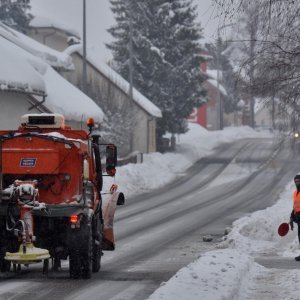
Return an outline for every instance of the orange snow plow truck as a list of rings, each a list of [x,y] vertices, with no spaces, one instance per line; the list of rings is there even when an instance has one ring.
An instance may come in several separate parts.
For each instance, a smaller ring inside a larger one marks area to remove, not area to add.
[[[64,124],[64,119],[62,115],[54,114],[29,114],[21,117],[21,126],[16,130],[0,130],[0,266],[1,272],[9,272],[12,266],[16,273],[23,265],[27,266],[34,263],[43,263],[43,272],[47,274],[49,266],[49,259],[52,263],[52,269],[56,271],[61,267],[61,260],[69,259],[69,272],[71,278],[90,278],[92,272],[98,272],[100,268],[102,250],[114,250],[115,246],[113,230],[113,222],[116,206],[124,204],[124,194],[117,192],[117,187],[114,183],[108,193],[105,205],[102,201],[102,194],[103,176],[114,176],[117,158],[117,150],[114,144],[100,144],[100,135],[95,132],[93,118],[86,121],[90,131],[74,130]]]

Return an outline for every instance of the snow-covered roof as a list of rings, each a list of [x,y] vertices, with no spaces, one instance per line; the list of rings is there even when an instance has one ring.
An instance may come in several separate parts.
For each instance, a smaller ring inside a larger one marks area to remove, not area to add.
[[[96,57],[88,54],[88,60],[103,74],[113,82],[122,90],[126,93],[128,93],[130,88],[130,84],[121,76],[110,67],[108,65],[101,62],[94,58]],[[146,111],[153,116],[158,118],[162,117],[162,115],[161,110],[148,99],[137,90],[134,87],[133,92],[133,100],[141,107]]]
[[[240,108],[244,108],[246,104],[244,100],[242,99],[241,98],[237,104],[237,107]]]
[[[67,69],[72,69],[74,68],[71,57],[65,53],[60,52],[50,48],[42,44],[19,32],[11,28],[0,22],[0,36],[6,39],[30,53],[35,56],[40,58],[52,66]]]
[[[34,16],[29,25],[34,28],[54,28],[60,30],[64,32],[68,35],[78,37],[76,38],[80,38],[80,34],[75,30],[71,28],[66,24],[62,22],[58,21],[53,21],[53,19],[50,20],[48,17],[42,16]]]
[[[76,43],[78,44],[74,44],[65,49],[63,52],[71,56],[73,53],[80,52],[78,53],[82,54],[83,45],[80,43]]]
[[[28,53],[28,54],[22,49],[1,36],[0,37],[0,47],[1,51],[0,60],[0,90],[12,91],[25,93],[38,94],[40,95],[45,94],[46,90],[43,78],[36,68],[38,64],[38,61]],[[32,64],[36,65],[34,68]]]
[[[218,70],[211,69],[207,69],[207,71],[206,72],[209,77],[215,80],[217,80],[218,78]],[[222,81],[223,77],[223,72],[220,70],[219,69],[219,80]]]
[[[206,81],[216,88],[218,88],[218,84],[217,80],[213,79],[209,79]],[[219,82],[219,91],[225,96],[227,96],[227,92],[223,85],[222,86]]]
[[[202,52],[199,56],[205,59],[206,61],[214,59],[213,58],[213,56],[208,54],[203,53]]]
[[[128,95],[130,86],[128,82],[120,75],[105,63],[100,60],[95,52],[91,49],[87,49],[87,60],[100,72],[109,79],[115,84],[123,91]],[[147,112],[151,115],[158,118],[162,118],[162,113],[160,109],[148,99],[144,96],[137,90],[134,87],[133,92],[133,101],[141,107]],[[75,52],[82,54],[82,45],[78,44],[79,45],[73,45],[67,48],[64,52],[70,55]]]
[[[44,105],[54,113],[59,113],[64,115],[66,120],[81,121],[85,118],[89,117],[93,117],[96,122],[101,122],[104,115],[100,107],[98,107],[92,99],[87,96],[57,73],[52,67],[40,58],[35,56],[22,47],[23,44],[19,45],[7,39],[0,34],[0,47],[1,51],[0,60],[0,90],[18,91],[18,92],[42,95],[47,96]]]
[[[80,121],[87,119],[89,117],[93,117],[97,123],[102,122],[104,116],[103,112],[99,106],[95,104],[95,102],[66,80],[57,73],[54,69],[49,66],[44,76],[48,96],[46,97],[46,101],[44,104],[52,111],[64,115],[67,120],[71,120]]]

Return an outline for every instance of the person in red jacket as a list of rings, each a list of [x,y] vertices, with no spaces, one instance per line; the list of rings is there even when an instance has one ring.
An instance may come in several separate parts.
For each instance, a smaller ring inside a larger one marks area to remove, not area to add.
[[[299,245],[300,243],[300,174],[297,174],[294,178],[294,182],[296,186],[296,190],[294,191],[293,200],[293,209],[291,213],[290,222],[291,230],[293,230],[293,222],[297,223],[298,227],[298,235]],[[300,255],[296,257],[295,258],[296,261],[300,261]]]

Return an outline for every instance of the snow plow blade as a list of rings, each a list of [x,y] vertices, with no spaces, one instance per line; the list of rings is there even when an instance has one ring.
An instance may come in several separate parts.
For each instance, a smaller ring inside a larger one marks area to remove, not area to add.
[[[111,251],[115,250],[115,246],[114,233],[113,227],[114,217],[117,205],[124,205],[125,201],[124,194],[119,192],[115,192],[108,196],[109,197],[104,208],[103,213],[104,224],[103,237],[103,250],[110,251]]]
[[[25,247],[26,251],[23,251],[23,245],[20,245],[19,251],[17,252],[12,253],[10,252],[6,252],[6,254],[4,258],[5,260],[10,261],[15,264],[29,264],[38,263],[42,261],[42,260],[49,259],[50,257],[49,251],[45,249],[37,248],[32,244],[27,244]]]

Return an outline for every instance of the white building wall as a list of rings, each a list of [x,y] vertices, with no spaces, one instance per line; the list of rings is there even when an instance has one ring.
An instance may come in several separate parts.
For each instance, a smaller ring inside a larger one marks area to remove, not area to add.
[[[218,113],[217,108],[214,106],[207,106],[207,129],[210,130],[218,130],[218,121],[217,117]]]
[[[29,34],[31,38],[49,47],[59,51],[63,51],[64,50],[69,46],[67,42],[67,38],[66,34],[59,30],[54,28],[42,28],[36,29],[32,28]]]
[[[40,113],[40,111],[36,109],[28,110],[32,105],[28,101],[28,95],[19,93],[9,92],[0,91],[0,130],[13,129],[17,129],[20,125],[20,118],[23,114],[34,113]]]

